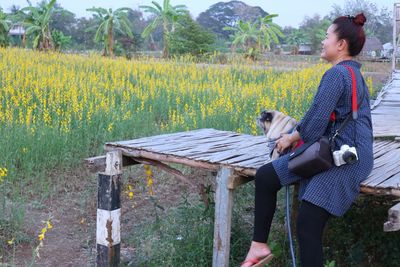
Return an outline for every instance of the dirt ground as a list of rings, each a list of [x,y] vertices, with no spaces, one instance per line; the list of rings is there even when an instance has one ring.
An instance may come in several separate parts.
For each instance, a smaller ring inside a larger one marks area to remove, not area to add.
[[[57,194],[40,205],[30,205],[26,211],[25,229],[26,235],[36,239],[50,215],[53,227],[46,232],[42,247],[39,248],[39,257],[33,257],[33,249],[37,247],[38,241],[33,244],[21,244],[16,246],[14,258],[11,250],[8,263],[17,266],[30,266],[34,260],[34,266],[94,266],[96,258],[96,220],[97,198],[97,175],[83,168],[68,175],[72,181],[69,191],[61,188]],[[146,177],[142,164],[125,170],[122,181],[124,190],[129,183],[133,187],[134,195],[130,200],[126,189],[121,194],[122,199],[121,208],[121,261],[127,263],[131,262],[135,254],[135,248],[124,245],[124,239],[131,231],[135,223],[154,218],[152,207],[153,203],[144,185]],[[154,178],[153,197],[159,200],[166,213],[170,207],[176,206],[181,200],[181,192],[187,192],[195,198],[198,194],[198,190],[179,181],[174,177],[162,171],[152,168]],[[209,172],[187,168],[184,173],[193,180],[203,181],[212,179],[212,174]]]

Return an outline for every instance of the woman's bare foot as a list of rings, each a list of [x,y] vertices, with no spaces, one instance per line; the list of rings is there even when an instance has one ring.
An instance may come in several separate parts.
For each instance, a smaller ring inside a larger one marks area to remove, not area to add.
[[[270,249],[266,243],[263,243],[252,241],[251,246],[244,262],[251,259],[259,259],[263,258],[268,255],[271,254],[271,250]],[[251,262],[247,262],[244,264],[240,266],[243,267],[248,267],[253,265],[255,264]]]

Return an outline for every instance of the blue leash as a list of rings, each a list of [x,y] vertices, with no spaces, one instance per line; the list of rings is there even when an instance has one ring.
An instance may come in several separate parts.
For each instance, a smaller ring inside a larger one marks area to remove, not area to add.
[[[289,242],[290,250],[292,261],[292,266],[295,267],[296,267],[296,262],[295,253],[294,249],[292,236],[291,229],[290,210],[290,187],[288,184],[286,187],[285,185],[286,193],[286,222],[288,234],[288,238]]]
[[[290,187],[288,184],[286,187],[285,185],[286,193],[286,221],[288,236],[288,238],[290,250],[292,262],[292,267],[296,267],[296,260],[294,248],[292,235],[291,230],[290,210]],[[271,157],[274,147],[275,143],[280,137],[275,139],[269,140],[268,145],[271,150]],[[295,126],[286,133],[290,133],[293,132],[296,127],[297,126]],[[281,156],[284,154],[280,155]]]

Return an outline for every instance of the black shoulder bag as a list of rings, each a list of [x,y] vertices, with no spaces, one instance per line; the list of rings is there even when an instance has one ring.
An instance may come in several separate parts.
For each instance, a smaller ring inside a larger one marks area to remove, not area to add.
[[[334,134],[330,139],[326,136],[322,136],[318,141],[305,143],[299,147],[289,155],[289,161],[288,166],[289,170],[295,174],[304,178],[308,178],[327,170],[334,166],[332,155],[334,147],[334,140],[336,137],[348,123],[352,117],[355,119],[357,118],[357,110],[356,81],[354,71],[349,66],[345,65],[346,68],[350,71],[352,78],[352,113],[349,114],[339,129]]]

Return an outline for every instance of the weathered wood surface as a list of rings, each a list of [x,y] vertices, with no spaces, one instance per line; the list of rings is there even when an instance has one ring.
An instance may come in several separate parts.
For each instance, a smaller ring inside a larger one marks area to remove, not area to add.
[[[379,93],[376,100],[371,106],[372,121],[373,123],[374,137],[378,138],[381,137],[400,137],[400,72],[394,71],[390,80]]]
[[[147,158],[160,161],[176,163],[181,163],[190,166],[213,170],[217,170],[222,166],[229,167],[244,175],[253,176],[257,168],[270,161],[269,155],[269,150],[264,136],[256,136],[212,129],[202,129],[192,131],[141,138],[128,141],[107,143],[104,148],[108,151],[116,149],[122,150],[123,155],[141,158]],[[374,143],[374,168],[367,180],[362,183],[362,191],[368,193],[400,195],[400,141],[380,140],[376,139]]]

